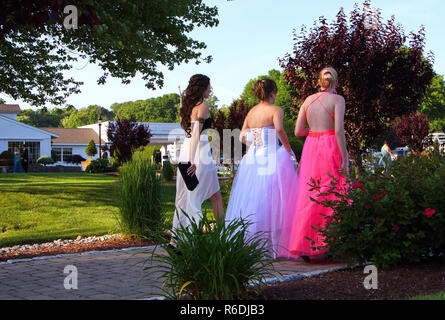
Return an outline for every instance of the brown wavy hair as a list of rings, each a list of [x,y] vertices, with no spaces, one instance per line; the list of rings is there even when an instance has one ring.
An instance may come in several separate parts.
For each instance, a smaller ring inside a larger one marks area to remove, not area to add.
[[[263,79],[256,81],[256,82],[253,89],[253,92],[256,97],[262,101],[267,101],[271,93],[277,93],[277,87],[276,82],[270,79]]]
[[[182,105],[180,109],[181,127],[186,131],[187,137],[191,137],[191,113],[193,108],[198,104],[203,102],[203,94],[209,86],[210,82],[210,78],[204,75],[200,74],[195,74],[190,78],[189,83],[186,89],[182,94]]]

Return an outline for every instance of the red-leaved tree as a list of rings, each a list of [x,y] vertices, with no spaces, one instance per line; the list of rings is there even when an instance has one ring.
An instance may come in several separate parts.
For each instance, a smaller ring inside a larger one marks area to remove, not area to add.
[[[317,82],[320,71],[327,66],[333,66],[339,73],[339,85],[336,92],[346,99],[345,130],[349,154],[357,168],[361,168],[361,155],[372,143],[390,121],[400,116],[417,110],[433,77],[432,63],[434,58],[431,52],[424,57],[425,31],[423,27],[416,33],[411,33],[409,44],[406,44],[407,39],[401,26],[396,24],[394,16],[385,23],[382,19],[380,11],[370,11],[370,2],[365,1],[361,10],[357,4],[350,15],[349,24],[342,8],[338,13],[336,21],[329,24],[322,16],[309,33],[303,27],[299,36],[294,30],[295,42],[293,54],[287,54],[280,62],[281,67],[285,69],[286,79],[291,89],[295,106],[301,105],[305,98],[318,91]]]
[[[416,152],[420,152],[424,150],[428,142],[426,138],[429,132],[429,125],[428,116],[418,112],[414,112],[403,116],[395,120],[392,126],[393,131],[397,137],[402,143],[406,145],[412,150]]]
[[[146,125],[135,122],[133,119],[129,120],[125,119],[121,121],[118,117],[115,122],[110,122],[109,124],[107,133],[108,139],[111,143],[110,149],[110,153],[113,157],[117,158],[119,162],[123,163],[131,160],[132,154],[135,150],[142,146],[146,146],[150,143],[150,139],[152,135],[146,123]]]

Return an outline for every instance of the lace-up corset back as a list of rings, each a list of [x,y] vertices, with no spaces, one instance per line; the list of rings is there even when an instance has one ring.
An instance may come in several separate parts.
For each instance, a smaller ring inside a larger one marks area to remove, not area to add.
[[[273,134],[274,126],[268,126],[270,127],[256,128],[251,128],[250,130],[252,134],[253,141],[253,145],[258,148],[264,147],[268,145],[269,143],[273,143],[275,141],[270,141],[270,134]],[[275,136],[275,140],[279,139]]]

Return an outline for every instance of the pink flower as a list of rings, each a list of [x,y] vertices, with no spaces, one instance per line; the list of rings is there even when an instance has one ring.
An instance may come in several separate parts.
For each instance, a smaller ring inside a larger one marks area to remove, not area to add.
[[[376,219],[377,222],[381,221],[381,219],[382,218],[378,217]]]
[[[386,189],[385,191],[384,189],[381,194],[383,195],[381,196],[385,196],[387,193]]]
[[[394,225],[392,229],[394,232],[398,232],[400,229],[400,227],[398,225]]]
[[[428,208],[422,213],[426,216],[428,217],[426,218],[432,218],[432,216],[437,212],[434,209]]]
[[[365,209],[371,209],[371,205],[370,204],[366,204],[368,205],[365,205]]]
[[[375,196],[376,200],[380,200],[383,196],[380,194],[378,194]]]
[[[363,189],[363,185],[362,184],[357,182],[358,183],[353,183],[352,186],[353,188],[357,189],[361,188],[359,189]]]
[[[348,201],[348,205],[352,205],[354,203],[353,199],[349,199]]]

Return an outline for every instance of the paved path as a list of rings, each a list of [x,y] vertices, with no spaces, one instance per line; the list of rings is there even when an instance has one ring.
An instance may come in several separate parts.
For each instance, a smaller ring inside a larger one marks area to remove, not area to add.
[[[161,290],[157,288],[162,284],[155,273],[142,272],[143,267],[141,263],[148,257],[149,248],[139,248],[129,250],[57,257],[43,260],[35,259],[28,261],[0,264],[0,300],[35,299],[61,299],[65,300],[90,299],[144,299],[156,297],[161,295]],[[284,278],[276,279],[270,282],[281,280],[290,280],[298,278],[305,274],[323,272],[344,267],[344,264],[310,264],[287,260],[274,262],[276,270],[280,272]],[[69,290],[65,289],[64,284],[66,277],[72,275],[71,271],[64,274],[65,268],[70,265],[76,267],[78,274],[77,290],[73,289]]]

